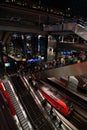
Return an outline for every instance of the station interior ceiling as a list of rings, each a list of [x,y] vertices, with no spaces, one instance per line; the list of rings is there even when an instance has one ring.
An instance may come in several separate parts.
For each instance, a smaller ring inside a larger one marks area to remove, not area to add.
[[[62,16],[58,16],[53,14],[49,14],[49,13],[36,10],[22,8],[18,7],[10,6],[4,6],[0,5],[0,40],[4,42],[6,42],[10,41],[11,36],[13,32],[31,33],[42,34],[47,34],[47,32],[44,32],[43,29],[43,25],[47,24],[51,25],[53,24],[60,23],[61,19],[62,21]]]
[[[53,14],[37,10],[30,9],[26,9],[22,7],[9,6],[5,5],[0,5],[0,40],[4,42],[5,43],[6,43],[10,42],[12,34],[15,32],[28,33],[41,34],[43,35],[50,34],[50,32],[47,32],[43,31],[43,26],[47,25],[51,25],[62,24],[63,18],[64,20],[63,16],[57,15],[58,14]],[[52,35],[63,35],[61,34],[66,35],[71,34],[72,36],[73,32],[67,32],[69,31],[64,32],[60,32],[56,31],[58,32],[51,32]]]

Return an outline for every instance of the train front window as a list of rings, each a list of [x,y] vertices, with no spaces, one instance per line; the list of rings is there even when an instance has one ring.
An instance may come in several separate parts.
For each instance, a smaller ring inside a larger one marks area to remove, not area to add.
[[[70,101],[66,100],[66,104],[68,107],[68,109],[72,108],[72,105]]]

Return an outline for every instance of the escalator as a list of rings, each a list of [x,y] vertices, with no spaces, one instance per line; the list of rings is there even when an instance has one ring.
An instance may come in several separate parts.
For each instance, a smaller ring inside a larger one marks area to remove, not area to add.
[[[45,116],[36,103],[30,91],[28,91],[23,83],[23,82],[19,76],[11,76],[11,81],[13,82],[14,86],[14,88],[19,96],[20,101],[21,101],[24,108],[27,114],[28,118],[30,121],[32,125],[35,130],[49,130],[47,129],[51,130],[55,129],[51,123]]]
[[[87,41],[87,27],[83,25],[79,24],[76,23],[74,28],[73,26],[73,29],[72,29],[74,33],[81,37],[82,38]]]

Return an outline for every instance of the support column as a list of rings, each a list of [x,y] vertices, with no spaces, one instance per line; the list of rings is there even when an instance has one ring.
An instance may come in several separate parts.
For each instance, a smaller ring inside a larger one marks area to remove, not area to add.
[[[73,37],[72,42],[74,45],[75,39],[75,38]]]
[[[45,60],[47,60],[47,52],[48,40],[48,35],[46,35],[41,37],[40,38],[40,55],[44,57]]]
[[[64,42],[64,36],[62,36],[62,38],[61,42]]]
[[[4,66],[3,59],[3,52],[2,54],[3,49],[2,45],[2,41],[0,41],[0,65],[3,66]]]
[[[36,35],[32,35],[31,40],[31,45],[32,55],[35,56],[38,54],[38,36]]]

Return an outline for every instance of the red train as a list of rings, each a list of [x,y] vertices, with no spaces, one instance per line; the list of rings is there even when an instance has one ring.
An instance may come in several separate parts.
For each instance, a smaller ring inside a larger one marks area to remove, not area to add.
[[[65,96],[60,94],[57,89],[56,89],[51,86],[50,86],[44,82],[42,80],[39,88],[39,90],[45,99],[55,108],[61,113],[65,116],[69,116],[72,111],[73,111],[73,107],[70,101],[66,96],[65,94]]]

